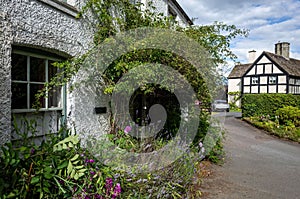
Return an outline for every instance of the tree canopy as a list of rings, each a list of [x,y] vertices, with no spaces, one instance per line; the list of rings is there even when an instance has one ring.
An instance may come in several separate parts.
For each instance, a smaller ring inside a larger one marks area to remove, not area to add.
[[[147,42],[155,44],[168,40],[167,49],[176,49],[178,53],[183,45],[187,50],[178,54],[164,49],[152,48],[143,49],[141,48],[132,50],[120,56],[112,62],[102,75],[103,80],[103,93],[108,94],[113,93],[118,80],[134,68],[144,63],[154,63],[169,66],[176,70],[185,77],[194,89],[198,99],[204,104],[208,105],[211,100],[212,95],[216,94],[216,87],[222,85],[222,79],[218,72],[218,65],[226,63],[227,59],[235,60],[236,56],[230,48],[230,42],[235,38],[239,36],[247,36],[249,31],[237,28],[235,25],[227,25],[221,22],[216,22],[210,25],[197,25],[181,27],[172,16],[166,16],[156,12],[151,1],[146,5],[139,3],[133,3],[129,0],[88,0],[86,4],[82,9],[78,16],[91,24],[91,26],[94,31],[94,46],[96,47],[106,42],[110,44],[114,45],[114,36],[123,32],[134,31],[135,29],[145,27],[161,29],[170,31],[170,37],[167,33],[162,36],[154,37],[147,40],[142,40],[136,44],[142,46]],[[63,69],[61,74],[58,76],[46,86],[48,89],[58,84],[62,84],[69,81],[83,65],[90,52],[86,54],[55,65]],[[178,38],[171,38],[172,33],[176,32],[189,38],[202,49],[200,50],[192,44],[184,43]],[[140,89],[141,93],[155,92],[155,89],[167,89],[156,85],[149,84]],[[109,58],[118,52],[110,51],[105,52],[104,48],[102,53]],[[200,60],[199,63],[191,63],[184,58],[192,56],[191,60]],[[131,41],[126,41],[122,47],[127,48],[126,44],[131,44]],[[119,86],[122,90],[126,92],[126,86],[124,83],[123,87]],[[209,80],[214,85],[209,85],[205,78]],[[151,73],[151,71],[144,70],[145,73]],[[137,74],[136,77],[141,76],[144,74]],[[39,96],[43,95],[42,91]],[[201,74],[198,70],[202,70]],[[166,77],[166,80],[171,77]]]

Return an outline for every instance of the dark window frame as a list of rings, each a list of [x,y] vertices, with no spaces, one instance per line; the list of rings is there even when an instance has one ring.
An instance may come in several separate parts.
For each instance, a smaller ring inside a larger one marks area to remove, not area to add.
[[[255,76],[253,77],[251,77],[251,85],[258,85],[259,83],[259,77]]]
[[[268,79],[268,84],[271,85],[276,85],[278,81],[278,80],[277,76],[269,76]]]

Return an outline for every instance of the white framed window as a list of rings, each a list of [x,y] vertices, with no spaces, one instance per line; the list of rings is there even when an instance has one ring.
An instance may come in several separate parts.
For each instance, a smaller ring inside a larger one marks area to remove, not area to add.
[[[251,80],[252,84],[258,84],[259,83],[258,78],[259,77],[252,77]]]
[[[18,50],[13,50],[12,57],[12,69],[11,73],[12,81],[11,80],[12,102],[11,107],[13,112],[24,111],[28,111],[32,109],[35,102],[35,96],[38,92],[40,90],[44,88],[45,83],[49,82],[55,75],[58,71],[58,69],[52,65],[56,61],[62,60],[61,59],[53,57],[26,52]],[[40,98],[41,110],[56,109],[62,109],[62,87],[56,87],[47,93],[47,98]]]
[[[300,94],[300,86],[296,86],[295,93],[296,94]]]
[[[269,79],[269,84],[276,84],[277,80],[277,77],[275,76],[270,76]]]

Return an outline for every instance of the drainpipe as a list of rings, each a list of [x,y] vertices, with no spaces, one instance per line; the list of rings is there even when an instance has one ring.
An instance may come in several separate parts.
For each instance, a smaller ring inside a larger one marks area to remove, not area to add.
[[[67,93],[66,84],[64,84],[63,87],[63,109],[62,114],[63,112],[62,122],[62,126],[65,126],[66,125],[67,117]]]

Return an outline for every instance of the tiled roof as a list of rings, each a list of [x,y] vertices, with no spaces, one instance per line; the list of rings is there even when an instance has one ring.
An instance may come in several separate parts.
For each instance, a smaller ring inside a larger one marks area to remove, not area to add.
[[[244,64],[236,65],[232,70],[228,77],[229,78],[238,78],[243,76],[245,72],[249,69],[252,64],[253,63],[248,63],[250,64]]]
[[[290,75],[299,76],[300,78],[300,60],[295,59],[291,58],[288,59],[284,57],[273,53],[267,52],[262,52],[264,53],[279,66],[284,70]]]
[[[288,59],[283,56],[268,52],[265,51],[261,54],[264,54],[271,60],[284,70],[286,72],[290,75],[296,76],[300,77],[300,60],[295,59],[291,58]],[[236,65],[232,70],[228,77],[229,78],[237,78],[242,77],[245,73],[252,65],[252,63],[248,64],[244,64]]]

